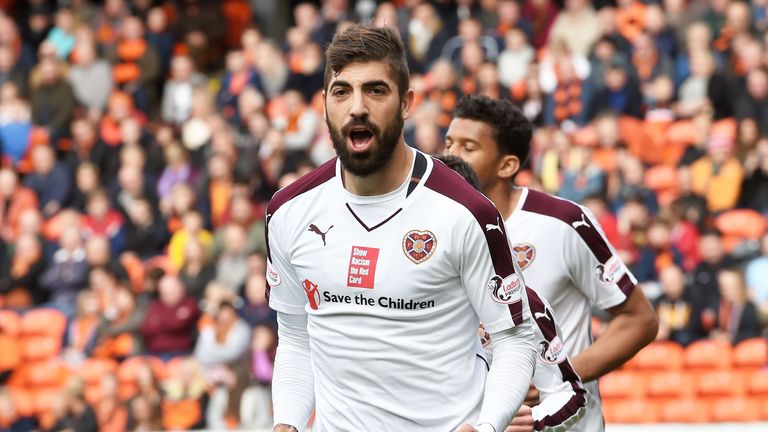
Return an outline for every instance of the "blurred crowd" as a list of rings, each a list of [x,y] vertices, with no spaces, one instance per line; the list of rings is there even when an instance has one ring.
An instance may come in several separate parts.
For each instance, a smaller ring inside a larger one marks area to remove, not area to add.
[[[405,126],[406,142],[426,152],[439,155],[455,102],[466,93],[513,100],[536,126],[532,157],[517,183],[584,203],[598,217],[608,238],[627,262],[659,310],[660,338],[687,344],[706,337],[736,342],[763,334],[768,316],[768,41],[768,1],[704,0],[595,0],[436,0],[292,2],[290,24],[281,41],[269,38],[260,29],[274,17],[260,16],[252,1],[158,0],[0,0],[0,430],[106,430],[110,431],[271,426],[269,392],[274,357],[276,317],[265,302],[264,206],[274,192],[335,155],[322,114],[324,48],[336,32],[357,21],[399,27],[406,46],[417,108]]]

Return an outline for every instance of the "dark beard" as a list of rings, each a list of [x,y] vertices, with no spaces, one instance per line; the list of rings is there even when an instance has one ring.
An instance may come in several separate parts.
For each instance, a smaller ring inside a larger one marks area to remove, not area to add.
[[[366,118],[362,118],[348,122],[339,132],[332,124],[326,115],[326,121],[335,150],[345,170],[358,177],[365,177],[375,173],[380,170],[390,161],[402,133],[404,121],[399,111],[392,122],[384,128],[383,132]],[[373,135],[372,140],[376,141],[368,152],[361,154],[353,154],[347,147],[347,139],[350,129],[355,126],[365,126]]]

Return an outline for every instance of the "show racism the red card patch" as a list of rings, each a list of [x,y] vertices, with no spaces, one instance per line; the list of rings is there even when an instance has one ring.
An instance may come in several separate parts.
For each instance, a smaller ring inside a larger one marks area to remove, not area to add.
[[[353,288],[361,288],[374,289],[374,284],[376,267],[380,249],[360,246],[353,246],[351,252],[349,267],[348,271],[347,286]]]

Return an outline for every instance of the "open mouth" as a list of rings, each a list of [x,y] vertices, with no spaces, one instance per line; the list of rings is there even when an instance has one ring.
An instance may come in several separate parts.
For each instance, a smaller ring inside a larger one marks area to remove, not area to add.
[[[349,131],[348,137],[351,147],[354,152],[363,152],[369,149],[373,141],[374,134],[369,130],[365,128],[355,128]]]

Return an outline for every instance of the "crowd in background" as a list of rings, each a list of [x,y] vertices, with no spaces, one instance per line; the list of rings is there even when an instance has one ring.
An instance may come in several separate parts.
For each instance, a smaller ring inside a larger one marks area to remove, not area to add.
[[[357,21],[398,27],[406,45],[417,107],[405,127],[406,143],[429,153],[440,154],[454,104],[465,93],[513,100],[536,127],[531,158],[516,182],[586,204],[596,214],[607,236],[656,305],[661,322],[659,336],[685,345],[705,337],[737,342],[763,334],[768,313],[768,133],[768,1],[666,0],[659,2],[631,0],[402,0],[391,2],[328,0],[296,4],[283,40],[267,39],[258,26],[271,18],[257,15],[247,1],[73,0],[0,0],[0,421],[0,430],[95,430],[140,430],[271,426],[269,392],[276,339],[276,318],[265,302],[264,206],[274,192],[335,155],[322,114],[324,49],[334,33]],[[66,322],[51,354],[65,370],[44,410],[22,409],[20,394],[35,381],[23,331],[14,331],[4,311],[54,311]],[[113,365],[93,383],[83,376],[98,365]],[[123,371],[131,366],[135,384],[126,391]]]

